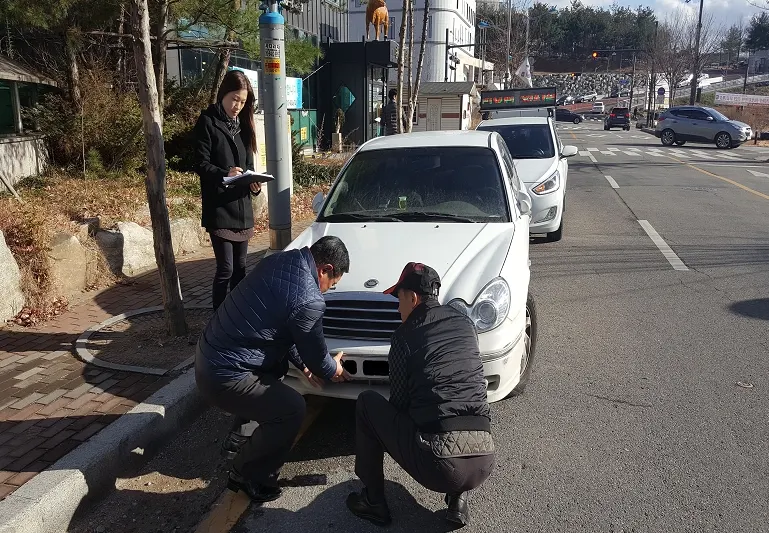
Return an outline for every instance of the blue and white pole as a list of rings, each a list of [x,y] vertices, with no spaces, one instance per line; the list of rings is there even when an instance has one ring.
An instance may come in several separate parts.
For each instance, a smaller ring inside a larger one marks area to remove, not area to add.
[[[278,251],[284,249],[291,241],[291,192],[292,178],[290,161],[291,153],[288,133],[288,115],[286,97],[284,17],[280,13],[279,1],[268,0],[262,6],[264,13],[259,17],[262,69],[262,82],[259,88],[264,114],[266,159],[267,173],[272,174],[276,179],[268,184],[268,206],[270,241],[270,251]]]

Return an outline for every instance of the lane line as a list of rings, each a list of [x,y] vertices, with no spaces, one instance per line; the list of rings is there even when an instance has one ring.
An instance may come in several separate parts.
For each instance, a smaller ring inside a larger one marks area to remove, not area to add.
[[[576,140],[577,138],[576,134],[572,131],[570,131],[570,133],[572,137],[573,140]]]
[[[587,152],[588,157],[589,157],[592,162],[597,164],[598,161],[597,160],[594,156],[592,152]]]
[[[644,220],[638,220],[639,223],[644,230],[661,252],[675,270],[680,271],[688,271],[688,268],[668,245],[660,235],[656,231],[648,221]]]
[[[250,499],[242,490],[236,493],[226,488],[214,504],[211,510],[204,518],[195,529],[195,533],[227,533],[237,524],[241,517],[248,509],[251,503]],[[308,402],[305,418],[293,446],[297,443],[321,413],[328,400],[324,397],[313,397],[312,402]]]
[[[769,196],[728,178],[715,174],[700,168],[690,163],[679,160],[671,156],[668,156],[673,160],[692,169],[704,174],[718,179],[736,186],[744,190],[760,197],[769,201]]]
[[[619,185],[617,183],[611,176],[606,175],[604,176],[614,190],[619,188]]]
[[[591,147],[586,149],[588,150],[586,151],[591,152],[596,152],[600,151],[599,148]]]

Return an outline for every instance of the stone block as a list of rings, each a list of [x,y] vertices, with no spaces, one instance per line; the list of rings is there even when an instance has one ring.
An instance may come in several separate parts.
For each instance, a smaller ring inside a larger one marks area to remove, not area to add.
[[[0,230],[0,320],[4,321],[12,318],[24,307],[25,299],[21,289],[21,275],[18,265],[9,248],[7,247],[3,233]]]

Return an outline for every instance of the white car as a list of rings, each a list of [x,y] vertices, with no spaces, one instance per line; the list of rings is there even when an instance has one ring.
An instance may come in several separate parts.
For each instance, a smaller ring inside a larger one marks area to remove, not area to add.
[[[345,383],[328,383],[320,390],[312,387],[293,366],[284,381],[301,393],[355,399],[363,390],[374,389],[388,397],[388,356],[391,335],[401,322],[396,298],[382,293],[397,280],[404,266],[411,261],[422,262],[434,268],[441,277],[440,303],[453,305],[470,316],[476,327],[490,403],[523,391],[528,381],[536,340],[536,311],[529,290],[529,228],[531,199],[515,170],[513,160],[501,136],[493,132],[463,131],[432,131],[374,138],[363,144],[343,167],[325,199],[320,192],[312,203],[318,219],[286,249],[309,246],[325,234],[341,237],[350,254],[350,272],[325,296],[327,307],[322,324],[330,353],[345,352],[345,367],[354,379]]]
[[[592,108],[592,112],[603,113],[605,112],[605,107],[603,102],[594,102]]]
[[[482,121],[476,129],[483,131],[496,131],[502,135],[514,159],[515,166],[518,174],[531,194],[532,202],[532,222],[530,226],[530,234],[546,234],[549,241],[559,241],[562,237],[568,169],[568,158],[579,153],[576,147],[562,145],[552,118],[544,116],[520,116]]]

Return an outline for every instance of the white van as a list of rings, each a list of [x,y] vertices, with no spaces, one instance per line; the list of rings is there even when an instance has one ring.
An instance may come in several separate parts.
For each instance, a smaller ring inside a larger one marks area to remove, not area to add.
[[[603,113],[605,112],[605,107],[603,102],[594,102],[592,108],[592,112],[596,112]]]

